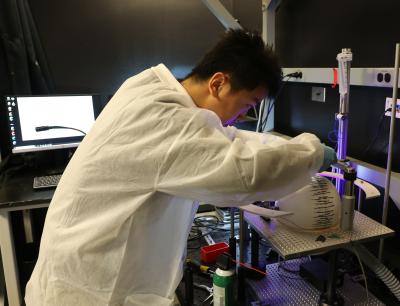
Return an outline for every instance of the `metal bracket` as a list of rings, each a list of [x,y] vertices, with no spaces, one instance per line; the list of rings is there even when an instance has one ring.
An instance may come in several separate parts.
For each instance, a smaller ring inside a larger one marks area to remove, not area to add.
[[[275,45],[275,21],[276,11],[280,5],[281,1],[282,0],[263,0],[262,3],[263,26],[262,31],[262,36],[264,40],[265,43],[272,46],[273,48]]]
[[[242,27],[239,23],[230,13],[220,2],[219,0],[202,0],[202,1],[207,7],[222,24],[226,29],[242,29]]]

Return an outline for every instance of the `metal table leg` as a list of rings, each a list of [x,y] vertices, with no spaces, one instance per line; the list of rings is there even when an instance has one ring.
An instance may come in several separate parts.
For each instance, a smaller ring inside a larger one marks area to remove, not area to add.
[[[259,242],[260,238],[258,233],[252,228],[251,229],[251,266],[255,268],[259,268]]]
[[[239,259],[240,263],[244,263],[244,249],[245,231],[245,227],[244,214],[243,210],[240,210],[239,217]],[[240,301],[244,301],[245,297],[245,283],[243,267],[239,265],[238,268],[238,300]]]
[[[344,304],[343,298],[338,294],[336,290],[337,278],[337,250],[334,250],[329,252],[329,257],[328,278],[326,292],[321,295],[320,304],[320,305],[335,306],[340,306]]]
[[[11,226],[10,217],[10,212],[6,211],[0,211],[0,244],[2,260],[6,286],[8,302],[10,306],[19,306],[22,304],[22,300],[20,288],[19,283],[18,268],[16,259]]]
[[[5,298],[5,283],[4,276],[3,265],[1,256],[1,252],[0,254],[0,306],[4,306],[6,305]]]
[[[236,241],[234,227],[235,209],[236,208],[230,208],[230,214],[231,218],[230,223],[230,229],[229,248],[229,252],[233,259],[236,260]]]

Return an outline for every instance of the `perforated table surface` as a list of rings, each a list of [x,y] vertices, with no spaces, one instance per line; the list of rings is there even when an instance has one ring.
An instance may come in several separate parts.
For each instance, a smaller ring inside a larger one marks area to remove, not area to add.
[[[384,226],[359,212],[355,211],[353,230],[349,231],[334,230],[329,232],[304,232],[298,231],[274,219],[266,221],[259,216],[244,211],[244,220],[263,237],[269,241],[271,245],[277,253],[285,259],[295,258],[320,253],[347,246],[352,242],[363,242],[393,235],[395,232],[388,227]],[[321,234],[324,241],[316,240]]]
[[[267,277],[259,281],[251,280],[247,280],[247,284],[251,289],[258,301],[262,301],[261,305],[279,306],[283,305],[288,306],[319,306],[320,292],[305,280],[298,275],[287,272],[279,267],[279,263],[271,264],[266,266]],[[345,275],[343,285],[337,291],[343,299],[344,306],[384,306],[385,304],[380,301],[370,292],[367,297],[365,288],[353,280],[347,275]],[[305,262],[305,258],[290,260],[284,263],[285,267],[291,270],[298,270],[300,263]]]

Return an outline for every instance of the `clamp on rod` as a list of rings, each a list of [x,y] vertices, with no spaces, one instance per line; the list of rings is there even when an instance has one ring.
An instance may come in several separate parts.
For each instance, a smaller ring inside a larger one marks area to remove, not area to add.
[[[343,231],[351,230],[353,227],[354,214],[355,204],[354,183],[357,178],[357,174],[356,169],[348,165],[343,161],[339,161],[338,163],[331,165],[334,167],[339,169],[343,171],[343,177],[345,181],[344,184],[344,192],[341,196],[341,203],[342,201],[341,210],[341,217],[340,226]]]

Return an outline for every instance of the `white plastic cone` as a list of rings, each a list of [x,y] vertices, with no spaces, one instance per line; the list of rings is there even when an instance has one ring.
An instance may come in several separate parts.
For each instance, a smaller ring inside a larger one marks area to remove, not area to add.
[[[335,187],[327,178],[316,176],[312,178],[311,183],[293,193],[286,196],[280,200],[276,201],[276,205],[283,211],[291,212],[294,214],[279,218],[279,220],[290,226],[303,230],[318,230],[336,227],[339,223],[340,213],[340,197]]]

